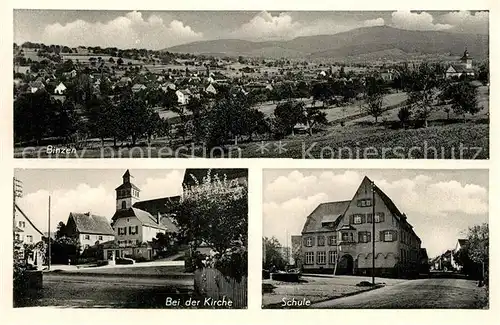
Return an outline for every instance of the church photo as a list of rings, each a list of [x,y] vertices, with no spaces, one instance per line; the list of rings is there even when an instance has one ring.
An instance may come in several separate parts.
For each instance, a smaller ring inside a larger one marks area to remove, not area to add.
[[[199,308],[246,308],[248,227],[248,171],[244,169],[188,169],[154,170],[140,169],[106,170],[62,169],[54,170],[20,169],[15,172],[14,191],[14,251],[16,269],[14,302],[16,306],[51,306],[82,307],[109,306],[125,308],[173,308],[192,307],[193,298],[205,303],[195,306]]]

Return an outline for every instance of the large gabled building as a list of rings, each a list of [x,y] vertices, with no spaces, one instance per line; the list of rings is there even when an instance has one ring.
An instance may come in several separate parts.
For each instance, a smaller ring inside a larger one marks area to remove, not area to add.
[[[336,270],[338,274],[368,275],[372,273],[372,236],[375,236],[375,275],[400,276],[418,273],[420,261],[421,241],[414,231],[405,214],[400,211],[389,197],[366,176],[358,188],[351,200],[343,201],[322,203],[307,217],[302,231],[301,252],[302,256],[301,261],[303,273],[314,272],[334,273],[336,263]],[[372,221],[375,221],[375,234],[372,230]],[[375,215],[373,215],[373,207],[375,203]]]

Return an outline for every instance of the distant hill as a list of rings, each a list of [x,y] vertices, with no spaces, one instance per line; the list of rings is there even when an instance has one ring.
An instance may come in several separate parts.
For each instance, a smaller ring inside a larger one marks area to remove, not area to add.
[[[383,54],[385,50],[392,57],[402,58],[418,54],[434,54],[461,55],[466,47],[471,55],[477,58],[487,58],[489,51],[489,40],[488,35],[483,35],[447,32],[443,31],[418,31],[404,30],[386,26],[378,26],[374,27],[364,27],[341,33],[330,35],[323,35],[299,37],[288,41],[272,41],[256,42],[233,39],[194,42],[165,49],[170,52],[199,54],[218,53],[229,56],[276,57],[323,59],[340,59],[350,57],[369,58],[371,53]]]

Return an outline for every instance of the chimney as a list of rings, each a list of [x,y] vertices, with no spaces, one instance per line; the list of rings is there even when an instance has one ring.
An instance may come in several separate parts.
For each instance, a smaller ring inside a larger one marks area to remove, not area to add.
[[[91,211],[85,213],[86,216],[90,216],[90,212]]]

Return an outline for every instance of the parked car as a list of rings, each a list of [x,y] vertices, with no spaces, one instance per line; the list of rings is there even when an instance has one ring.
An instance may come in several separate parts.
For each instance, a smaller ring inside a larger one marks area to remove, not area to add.
[[[123,265],[130,264],[135,264],[135,260],[131,258],[123,257],[121,258],[116,258],[115,260],[115,264],[119,264]]]

